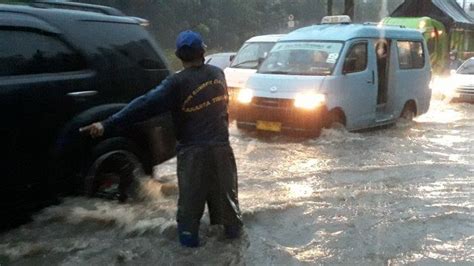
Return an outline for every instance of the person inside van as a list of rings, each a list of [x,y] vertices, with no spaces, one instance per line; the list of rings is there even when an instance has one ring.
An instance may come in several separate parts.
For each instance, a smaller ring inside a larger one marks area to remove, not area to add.
[[[311,68],[317,70],[325,70],[330,68],[331,66],[331,65],[327,63],[328,53],[324,51],[314,51],[312,57],[313,62]]]
[[[288,59],[288,71],[295,72],[300,72],[307,71],[308,67],[308,58],[304,52],[305,51],[299,50],[294,50],[290,52]]]
[[[382,104],[386,103],[387,99],[387,82],[386,78],[387,74],[386,73],[387,69],[388,57],[388,49],[387,44],[385,41],[381,41],[376,44],[377,65],[378,75],[378,89],[377,104]]]

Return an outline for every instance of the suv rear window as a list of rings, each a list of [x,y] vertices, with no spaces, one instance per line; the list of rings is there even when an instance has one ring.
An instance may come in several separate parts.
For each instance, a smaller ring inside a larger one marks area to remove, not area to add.
[[[81,70],[87,66],[81,56],[72,50],[61,41],[53,36],[41,34],[36,32],[9,30],[0,30],[0,76],[9,76],[52,73],[67,72]]]
[[[151,42],[152,41],[149,35],[141,26],[133,24],[109,23],[103,22],[99,23],[90,21],[86,21],[81,24],[81,27],[85,27],[87,30],[81,33],[101,37],[91,38],[86,38],[84,35],[84,39],[88,39],[88,43],[83,45],[88,45],[93,49],[98,49],[98,52],[107,56],[113,66],[122,66],[137,65],[145,69],[167,69],[165,64]]]

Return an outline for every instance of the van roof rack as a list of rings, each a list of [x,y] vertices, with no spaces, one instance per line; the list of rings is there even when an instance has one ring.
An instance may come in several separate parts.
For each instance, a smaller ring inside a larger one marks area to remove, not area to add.
[[[115,8],[106,6],[90,4],[74,2],[65,1],[43,0],[37,0],[30,4],[32,6],[40,8],[55,8],[73,10],[87,11],[105,14],[106,15],[121,16],[125,16],[125,14],[119,10]]]
[[[335,16],[324,16],[321,21],[321,24],[348,24],[352,23],[352,21],[350,17],[346,15],[337,15]]]

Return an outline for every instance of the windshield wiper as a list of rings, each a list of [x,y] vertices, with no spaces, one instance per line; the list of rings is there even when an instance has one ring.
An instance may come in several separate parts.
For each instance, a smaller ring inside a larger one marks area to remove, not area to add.
[[[258,63],[258,60],[256,59],[252,59],[254,60],[249,60],[241,62],[235,65],[230,66],[232,67],[238,67],[244,64],[253,63]]]

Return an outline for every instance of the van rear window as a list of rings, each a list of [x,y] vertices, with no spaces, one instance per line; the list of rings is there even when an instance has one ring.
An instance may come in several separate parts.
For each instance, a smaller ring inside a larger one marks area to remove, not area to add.
[[[424,67],[425,63],[425,57],[423,47],[423,42],[407,41],[397,41],[399,63],[400,69],[419,69]]]

